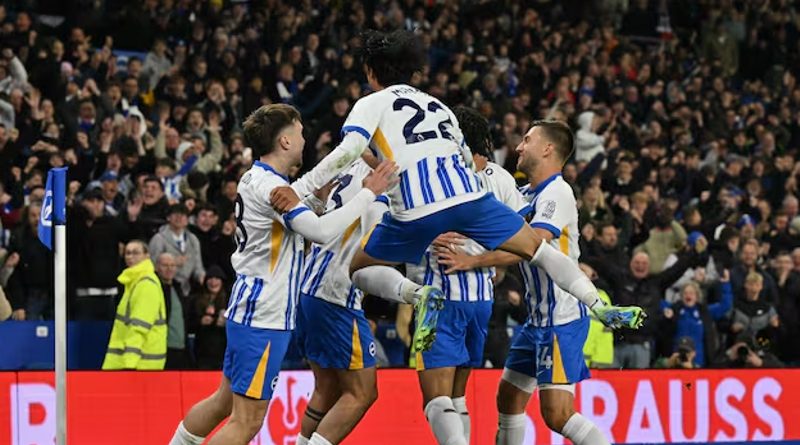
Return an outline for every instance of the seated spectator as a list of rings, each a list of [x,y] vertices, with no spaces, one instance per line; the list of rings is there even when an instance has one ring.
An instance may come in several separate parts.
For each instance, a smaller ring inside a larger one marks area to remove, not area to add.
[[[167,327],[167,355],[165,369],[186,369],[191,368],[191,358],[187,346],[187,324],[188,302],[178,282],[174,280],[177,269],[175,258],[172,254],[164,252],[158,255],[155,268],[160,281],[165,300]]]
[[[202,263],[202,256],[200,243],[196,236],[187,230],[189,210],[181,203],[170,206],[167,216],[168,224],[161,227],[156,235],[150,240],[149,247],[150,254],[152,259],[157,259],[160,254],[166,252],[172,254],[175,258],[178,269],[175,279],[181,287],[184,295],[188,295],[191,290],[192,283],[202,284],[204,282],[205,270]]]
[[[775,307],[769,302],[765,300],[762,296],[764,289],[764,280],[762,275],[757,272],[753,271],[747,274],[744,283],[745,291],[743,300],[737,300],[734,306],[734,313],[731,328],[731,332],[736,335],[743,335],[752,337],[758,332],[765,328],[769,327],[778,328],[780,324],[778,314]]]
[[[125,262],[127,266],[118,279],[125,289],[117,311],[102,369],[107,370],[133,369],[140,370],[157,370],[164,369],[167,349],[167,330],[166,311],[163,292],[148,253],[147,245],[138,239],[127,243],[124,250]]]
[[[716,354],[719,344],[715,322],[726,316],[733,304],[733,294],[731,289],[729,272],[725,271],[719,282],[722,298],[720,302],[711,304],[704,304],[700,301],[702,296],[700,286],[695,282],[690,282],[684,285],[681,292],[681,300],[671,305],[664,301],[662,303],[665,324],[664,333],[674,339],[671,350],[678,351],[682,339],[688,338],[692,340],[692,361],[696,367],[705,367]]]
[[[221,369],[226,345],[225,319],[224,315],[228,302],[228,295],[222,283],[226,280],[225,273],[217,266],[211,266],[206,275],[204,286],[193,294],[190,300],[189,330],[195,334],[195,356],[198,369]]]

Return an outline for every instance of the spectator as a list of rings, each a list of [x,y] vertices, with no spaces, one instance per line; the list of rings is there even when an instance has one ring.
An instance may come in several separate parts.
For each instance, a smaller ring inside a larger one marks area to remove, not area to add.
[[[189,226],[189,230],[197,237],[199,241],[203,267],[207,270],[215,264],[222,269],[229,278],[234,275],[229,259],[236,246],[234,238],[235,222],[228,220],[223,223],[220,230],[219,225],[219,217],[216,207],[210,204],[200,205],[194,224]]]
[[[167,324],[164,297],[152,262],[148,256],[147,246],[143,241],[135,240],[127,243],[124,250],[126,267],[118,279],[125,289],[117,310],[117,315],[111,334],[106,355],[102,366],[103,370],[134,369],[139,370],[159,370],[164,368],[167,349]]]
[[[119,251],[124,241],[124,229],[116,218],[104,215],[104,203],[101,191],[96,189],[85,193],[79,205],[69,207],[67,218],[69,222],[67,226],[68,271],[69,287],[74,290],[74,318],[80,320],[113,320],[118,296],[117,277],[121,265]]]
[[[762,300],[772,305],[777,305],[779,301],[778,289],[772,276],[758,264],[759,250],[760,247],[757,241],[752,239],[747,241],[742,245],[738,263],[733,268],[731,272],[734,294],[739,302],[746,298],[745,279],[752,272],[759,274],[762,278],[761,283],[764,292]]]
[[[659,359],[655,365],[656,368],[692,369],[700,367],[697,363],[697,355],[696,344],[693,338],[688,336],[686,337],[681,337],[676,341],[675,350],[670,357]]]
[[[597,129],[602,125],[602,117],[592,111],[586,111],[578,116],[578,124],[579,128],[576,134],[576,150],[575,159],[579,162],[589,162],[597,155],[605,153],[606,149],[604,145],[613,128],[615,121],[609,126],[605,133],[601,135],[596,133]]]
[[[193,283],[203,284],[205,272],[202,262],[202,257],[200,243],[196,236],[187,230],[189,212],[184,205],[180,204],[170,206],[167,216],[168,224],[161,227],[156,235],[150,240],[149,247],[151,258],[157,259],[160,254],[165,252],[173,254],[178,269],[174,280],[180,285],[184,295],[188,295]]]
[[[615,344],[615,367],[619,367],[640,369],[649,367],[652,356],[651,351],[655,346],[656,334],[661,320],[660,305],[666,288],[681,276],[687,268],[704,262],[708,257],[704,254],[706,243],[700,242],[692,249],[686,249],[675,264],[659,274],[651,274],[649,256],[644,251],[634,254],[627,268],[607,262],[604,258],[587,258],[586,263],[596,270],[600,278],[608,282],[615,304],[622,306],[635,305],[642,307],[650,316],[642,328],[636,331],[617,333]]]
[[[774,306],[768,301],[761,297],[764,289],[764,279],[762,275],[754,271],[750,271],[746,276],[744,283],[745,292],[743,300],[737,300],[734,306],[734,312],[731,330],[733,334],[739,334],[752,337],[758,332],[768,327],[777,328],[780,326],[778,314]]]
[[[737,340],[731,347],[727,349],[724,355],[725,360],[725,366],[733,368],[781,368],[783,364],[771,351],[772,342],[771,337],[768,331],[761,331],[755,336],[740,335]]]
[[[785,361],[792,362],[800,359],[800,345],[795,340],[800,332],[800,274],[794,270],[791,256],[785,251],[777,254],[773,271],[779,295],[779,303],[776,309],[784,321],[781,325],[780,336],[777,343],[779,356]]]
[[[156,233],[165,223],[169,207],[164,191],[164,185],[155,175],[146,177],[143,183],[143,192],[141,197],[135,196],[129,201],[124,216],[129,224],[129,238],[151,239]]]
[[[203,287],[192,296],[190,306],[189,330],[195,334],[195,352],[198,369],[220,369],[223,361],[226,344],[225,318],[224,314],[228,303],[228,295],[223,285],[227,277],[219,266],[211,266],[208,270]]]
[[[674,339],[671,350],[680,353],[681,341],[687,338],[691,340],[691,360],[695,367],[705,367],[713,360],[719,348],[719,339],[716,327],[716,322],[726,316],[733,306],[733,293],[731,288],[729,272],[725,271],[719,282],[722,298],[719,303],[705,304],[701,303],[702,296],[700,286],[694,282],[690,282],[684,285],[681,292],[681,300],[673,304],[662,303],[665,324],[664,331],[666,335]],[[681,355],[681,362],[686,362]],[[670,360],[674,360],[674,356],[670,356]]]
[[[484,361],[491,364],[491,367],[499,367],[504,364],[510,345],[510,338],[508,328],[510,319],[517,325],[523,325],[527,317],[527,311],[523,303],[524,289],[517,278],[513,275],[508,273],[505,267],[497,267],[494,285],[494,297],[484,353]]]
[[[186,369],[191,368],[191,358],[187,346],[187,323],[188,303],[178,282],[174,280],[177,269],[175,257],[171,254],[164,252],[157,256],[155,271],[158,276],[165,301],[167,328],[167,352],[165,369]]]
[[[16,264],[8,282],[8,296],[14,311],[12,315],[15,320],[52,320],[54,316],[54,307],[52,289],[52,253],[38,240],[38,225],[41,209],[41,201],[35,201],[30,203],[23,212],[23,224],[13,232],[9,250],[12,255],[17,254]]]

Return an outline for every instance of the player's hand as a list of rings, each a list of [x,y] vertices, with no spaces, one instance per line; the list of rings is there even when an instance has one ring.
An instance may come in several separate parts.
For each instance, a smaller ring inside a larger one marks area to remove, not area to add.
[[[300,201],[300,199],[292,188],[288,186],[281,186],[273,189],[269,196],[270,204],[278,213],[285,213],[294,208]]]
[[[397,183],[399,179],[397,177],[396,173],[398,169],[397,165],[392,161],[387,160],[380,163],[363,181],[363,187],[372,191],[376,196],[381,194],[389,188]]]
[[[476,259],[473,256],[469,255],[460,247],[453,246],[451,247],[434,247],[434,252],[437,257],[437,263],[447,266],[445,273],[449,274],[454,272],[470,270],[475,268],[474,260]]]
[[[446,249],[463,246],[467,237],[459,233],[455,232],[445,232],[447,233],[440,234],[432,243],[434,247],[438,247]]]
[[[330,181],[319,189],[313,192],[314,196],[324,203],[325,203],[333,189],[340,183],[335,179]]]

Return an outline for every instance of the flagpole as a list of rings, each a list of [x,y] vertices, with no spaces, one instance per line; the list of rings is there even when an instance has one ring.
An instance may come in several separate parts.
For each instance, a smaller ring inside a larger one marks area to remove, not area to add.
[[[66,378],[67,358],[66,351],[67,347],[66,290],[66,227],[63,221],[55,224],[55,315],[55,372],[56,394],[56,445],[66,445]]]

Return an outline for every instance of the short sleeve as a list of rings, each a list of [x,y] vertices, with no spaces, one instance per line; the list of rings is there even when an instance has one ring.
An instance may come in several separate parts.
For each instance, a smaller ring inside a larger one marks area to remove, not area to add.
[[[533,206],[534,212],[530,225],[532,228],[541,228],[547,230],[553,234],[554,238],[560,237],[562,229],[568,225],[576,210],[576,206],[575,199],[571,191],[563,187],[550,186],[545,188],[537,198]]]
[[[348,133],[355,132],[363,136],[368,142],[371,141],[380,122],[381,117],[383,113],[382,100],[381,94],[376,93],[359,99],[354,105],[347,117],[341,131],[342,138]]]

